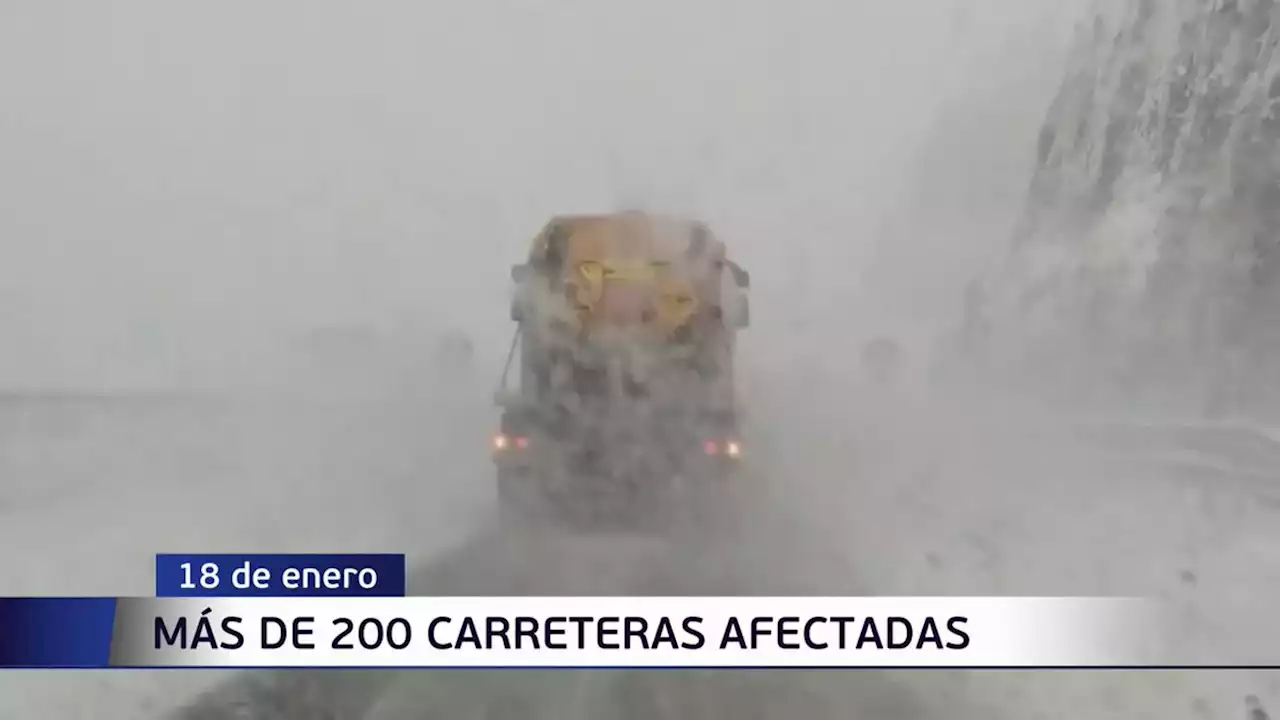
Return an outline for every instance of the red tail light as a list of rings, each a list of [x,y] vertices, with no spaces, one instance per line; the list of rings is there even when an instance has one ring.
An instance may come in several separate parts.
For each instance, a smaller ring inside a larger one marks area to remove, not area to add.
[[[522,450],[528,448],[531,440],[525,436],[516,436],[512,437],[502,434],[496,434],[492,440],[492,446],[495,451],[502,452],[513,448]]]
[[[727,440],[720,442],[713,440],[708,440],[703,443],[703,448],[706,455],[711,456],[723,455],[730,458],[737,458],[741,457],[743,451],[741,441],[733,440]]]

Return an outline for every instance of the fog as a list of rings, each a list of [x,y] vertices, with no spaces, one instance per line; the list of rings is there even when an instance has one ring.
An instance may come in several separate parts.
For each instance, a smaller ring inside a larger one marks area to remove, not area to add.
[[[1154,456],[1182,441],[1143,428],[1114,455],[1076,441],[1074,421],[1025,412],[1026,398],[1001,384],[955,383],[953,395],[925,395],[927,372],[958,322],[966,284],[1003,261],[1036,164],[1036,138],[1063,77],[1072,32],[1086,0],[928,0],[888,2],[669,0],[609,6],[581,1],[387,3],[4,3],[0,18],[0,390],[105,391],[306,385],[325,405],[250,400],[231,407],[98,405],[0,410],[0,500],[9,547],[41,547],[43,566],[11,564],[12,593],[149,594],[152,552],[387,550],[435,567],[417,589],[489,592],[786,589],[878,593],[1129,593],[1170,598],[1186,616],[1187,643],[1232,649],[1216,632],[1221,616],[1265,617],[1276,582],[1274,492],[1242,483],[1211,488],[1196,471],[1167,472]],[[743,333],[738,362],[750,423],[744,503],[761,512],[738,536],[704,545],[573,537],[494,539],[487,435],[496,415],[489,398],[510,341],[509,270],[551,215],[634,207],[703,217],[752,276],[752,326]],[[1246,692],[1280,700],[1264,675],[900,673],[847,676],[771,693],[784,707],[771,711],[713,683],[696,700],[743,717],[966,717],[1079,716],[1236,717]],[[177,707],[226,678],[202,674],[6,675],[0,714],[127,718]],[[676,695],[674,711],[629,702],[610,678],[562,673],[511,717],[691,717],[709,706],[679,700],[686,677],[646,676],[637,695]],[[902,340],[918,396],[875,397],[863,383],[858,352],[873,335]],[[440,717],[489,700],[476,686],[421,674],[405,685],[410,709]],[[463,331],[477,346],[469,375],[437,373],[428,356],[443,331]],[[612,714],[564,707],[558,683],[587,684]],[[342,689],[344,679],[259,675],[263,684]],[[1212,446],[1237,481],[1250,454]],[[306,717],[294,706],[257,717]],[[1264,457],[1256,474],[1274,478],[1276,464]],[[299,355],[321,373],[299,374]]]
[[[200,8],[169,3],[6,2],[0,27],[0,309],[0,385],[23,387],[163,387],[223,383],[260,370],[286,339],[319,325],[420,323],[458,325],[489,346],[504,343],[508,272],[549,214],[640,205],[690,211],[709,218],[748,267],[758,267],[760,334],[802,327],[816,336],[788,343],[811,354],[857,308],[870,271],[894,302],[868,314],[919,312],[919,290],[937,287],[955,251],[981,258],[1000,237],[958,227],[956,205],[944,233],[905,192],[932,173],[994,187],[1025,182],[1035,129],[1053,81],[1070,4],[1044,1],[869,3],[656,2],[615,7],[567,0],[559,2],[339,3],[224,3]],[[921,142],[939,130],[942,110],[972,118],[922,159]],[[945,148],[974,143],[1000,148],[1011,161],[997,163]]]

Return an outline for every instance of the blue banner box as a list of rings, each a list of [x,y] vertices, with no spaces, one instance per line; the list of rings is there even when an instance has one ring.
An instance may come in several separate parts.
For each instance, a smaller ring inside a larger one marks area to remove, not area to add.
[[[155,597],[403,597],[406,593],[406,557],[402,554],[290,554],[286,555],[272,554],[156,554]]]

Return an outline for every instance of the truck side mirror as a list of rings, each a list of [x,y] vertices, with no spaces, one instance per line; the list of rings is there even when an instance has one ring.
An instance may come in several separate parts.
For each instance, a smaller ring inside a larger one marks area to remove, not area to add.
[[[733,262],[729,262],[728,266],[734,277],[735,284],[740,288],[747,289],[750,287],[750,274],[740,266]]]
[[[527,264],[516,264],[511,267],[511,279],[517,283],[521,283],[531,275],[531,267]]]

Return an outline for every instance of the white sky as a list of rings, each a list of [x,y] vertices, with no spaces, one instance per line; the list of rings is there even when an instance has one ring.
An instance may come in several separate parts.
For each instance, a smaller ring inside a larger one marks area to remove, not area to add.
[[[549,214],[643,202],[706,214],[754,272],[758,324],[821,313],[846,301],[877,230],[911,176],[913,153],[933,129],[939,104],[967,87],[1006,83],[1037,57],[1054,57],[1055,43],[1026,42],[1069,15],[1062,0],[922,0],[915,2],[659,0],[623,4],[565,0],[320,1],[203,3],[12,0],[0,6],[0,385],[39,383],[99,384],[181,377],[180,368],[207,362],[312,324],[436,315],[497,343],[506,333],[507,270]],[[1004,143],[1021,159],[1035,128],[1022,127]],[[1054,87],[1014,110],[1034,117]]]

